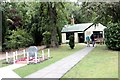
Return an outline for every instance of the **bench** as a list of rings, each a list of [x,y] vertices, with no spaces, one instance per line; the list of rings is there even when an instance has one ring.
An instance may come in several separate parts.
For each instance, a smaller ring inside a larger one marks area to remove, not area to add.
[[[95,42],[97,43],[95,44],[102,44],[100,45],[104,44],[104,39],[102,38],[96,38]]]

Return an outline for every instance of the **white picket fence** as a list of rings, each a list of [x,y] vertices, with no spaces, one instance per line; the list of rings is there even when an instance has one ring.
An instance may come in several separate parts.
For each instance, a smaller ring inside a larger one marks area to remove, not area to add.
[[[29,57],[30,59],[29,54],[29,53],[25,51],[27,50],[23,50],[22,53],[25,59],[26,56],[28,58],[26,60],[28,65],[31,61],[29,61]],[[18,51],[14,51],[16,52],[13,52],[13,58],[12,56],[13,60],[13,64],[15,64],[17,59],[18,59]],[[37,63],[38,63],[38,54],[39,53],[35,52],[35,59],[33,60],[36,60],[32,62]],[[6,52],[6,62],[9,62],[9,55],[8,54],[10,53]],[[50,49],[48,49],[47,54],[47,59],[50,59]],[[43,49],[42,52],[42,59],[45,60],[45,54]]]

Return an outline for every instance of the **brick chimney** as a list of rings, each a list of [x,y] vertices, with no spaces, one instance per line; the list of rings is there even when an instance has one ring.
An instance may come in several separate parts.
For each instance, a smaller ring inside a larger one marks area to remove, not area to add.
[[[74,22],[74,18],[72,13],[71,20],[71,24],[76,24]]]

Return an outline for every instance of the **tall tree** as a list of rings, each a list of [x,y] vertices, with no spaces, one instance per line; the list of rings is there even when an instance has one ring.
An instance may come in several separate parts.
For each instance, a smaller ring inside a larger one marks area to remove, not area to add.
[[[99,22],[105,25],[106,25],[110,22],[115,22],[113,23],[118,22],[120,21],[120,11],[119,13],[120,7],[120,2],[112,2],[114,3],[108,2],[110,3],[102,2],[84,2],[82,5],[82,9],[84,13],[85,11],[85,14],[84,17],[85,15],[88,19],[92,19],[88,21],[93,21],[95,23],[99,23]],[[91,14],[90,15],[87,17],[87,14]],[[88,18],[89,17],[91,18]]]

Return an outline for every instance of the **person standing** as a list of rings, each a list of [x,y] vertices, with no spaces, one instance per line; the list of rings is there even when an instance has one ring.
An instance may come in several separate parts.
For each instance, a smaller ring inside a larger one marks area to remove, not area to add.
[[[88,36],[86,36],[87,47],[90,47],[90,37]]]
[[[95,41],[94,34],[92,34],[90,38],[91,38],[93,47],[94,47],[95,43]]]

